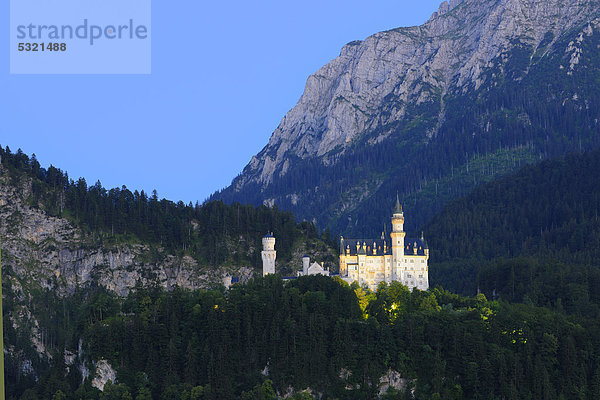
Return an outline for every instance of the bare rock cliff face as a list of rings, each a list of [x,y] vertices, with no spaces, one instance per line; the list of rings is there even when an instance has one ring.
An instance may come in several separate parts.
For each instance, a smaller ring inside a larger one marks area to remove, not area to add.
[[[97,234],[85,235],[66,219],[53,217],[38,209],[27,205],[26,200],[30,194],[30,183],[25,182],[15,187],[0,167],[0,233],[2,237],[2,257],[3,267],[10,272],[6,277],[21,294],[28,291],[23,287],[55,290],[62,294],[72,294],[77,286],[85,287],[93,282],[123,296],[139,282],[143,284],[156,283],[166,288],[177,286],[195,289],[205,287],[222,279],[216,270],[211,273],[203,272],[192,257],[177,257],[160,251],[151,256],[149,246],[138,244],[118,244],[104,245],[102,237]]]
[[[218,268],[203,268],[190,256],[177,257],[161,249],[143,244],[119,243],[112,240],[109,235],[97,232],[85,233],[64,218],[53,217],[38,208],[31,206],[31,182],[24,178],[16,179],[10,177],[6,169],[0,165],[0,229],[2,253],[3,286],[10,289],[3,292],[5,300],[12,304],[11,310],[5,312],[14,331],[28,338],[30,346],[24,345],[22,340],[16,344],[8,342],[7,350],[21,375],[38,377],[38,368],[43,361],[56,356],[56,348],[50,348],[47,339],[47,327],[40,322],[44,319],[36,305],[46,291],[62,297],[72,295],[78,287],[85,288],[93,285],[103,287],[124,297],[139,283],[143,285],[157,285],[170,289],[176,286],[191,289],[204,288],[220,284],[225,271]],[[115,382],[114,370],[102,359],[97,365],[93,385],[101,389],[108,380]],[[80,340],[78,356],[74,351],[65,350],[65,362],[80,371],[83,376],[89,375],[82,353]]]
[[[342,50],[340,56],[323,67],[308,79],[304,93],[295,107],[289,111],[273,134],[267,146],[253,158],[243,172],[232,184],[232,191],[239,191],[252,182],[264,187],[270,184],[275,176],[282,176],[289,172],[290,158],[320,158],[325,166],[336,162],[336,156],[345,151],[358,140],[367,138],[367,143],[381,142],[391,133],[387,128],[394,122],[414,118],[409,109],[420,104],[432,103],[437,109],[438,123],[425,132],[424,140],[436,134],[436,128],[444,119],[444,95],[451,91],[466,91],[486,84],[484,72],[496,60],[517,44],[531,46],[534,50],[548,37],[555,39],[597,15],[600,5],[598,1],[574,0],[454,0],[443,4],[424,25],[414,27],[400,28],[375,34],[362,41],[349,43]]]

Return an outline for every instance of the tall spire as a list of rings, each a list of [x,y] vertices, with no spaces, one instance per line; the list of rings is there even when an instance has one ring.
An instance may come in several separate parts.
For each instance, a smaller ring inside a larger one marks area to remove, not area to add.
[[[402,214],[402,207],[400,203],[399,198],[398,192],[397,191],[396,202],[394,213],[400,214],[401,212]]]

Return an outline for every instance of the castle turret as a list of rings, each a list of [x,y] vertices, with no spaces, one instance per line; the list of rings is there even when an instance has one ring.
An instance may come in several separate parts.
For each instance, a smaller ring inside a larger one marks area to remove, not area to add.
[[[398,193],[396,199],[396,203],[393,215],[391,220],[392,224],[392,231],[390,235],[392,243],[392,280],[401,280],[400,272],[400,268],[403,261],[405,232],[403,230],[404,219],[402,207],[399,201]]]
[[[270,274],[274,274],[275,272],[276,251],[275,250],[275,237],[273,237],[272,233],[268,233],[262,240],[263,250],[261,253],[263,264],[263,276]]]
[[[307,276],[310,263],[310,258],[308,255],[304,255],[302,259],[303,269],[303,276]]]

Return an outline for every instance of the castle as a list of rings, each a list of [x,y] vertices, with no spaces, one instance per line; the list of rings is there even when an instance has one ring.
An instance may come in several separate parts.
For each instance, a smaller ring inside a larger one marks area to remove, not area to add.
[[[391,220],[392,224],[392,231],[390,235],[390,241],[383,232],[380,239],[340,239],[340,277],[349,282],[358,282],[361,286],[366,285],[374,291],[379,283],[397,281],[410,288],[425,290],[429,289],[428,270],[429,249],[423,237],[419,239],[406,238],[403,230],[404,218],[402,207],[397,196],[395,209]]]
[[[411,289],[427,290],[429,288],[428,269],[429,249],[422,235],[421,239],[405,238],[405,233],[403,229],[404,217],[402,208],[397,195],[395,209],[391,219],[392,225],[392,231],[388,240],[384,231],[379,239],[340,239],[339,276],[348,283],[356,282],[361,285],[366,285],[374,291],[381,282],[391,283],[396,280]],[[272,234],[268,234],[262,239],[263,247],[262,255],[263,265],[263,275],[274,274],[276,257],[275,244],[275,239]],[[303,271],[298,271],[297,276],[321,274],[326,276],[335,275],[316,263],[310,264],[309,256],[303,256]]]

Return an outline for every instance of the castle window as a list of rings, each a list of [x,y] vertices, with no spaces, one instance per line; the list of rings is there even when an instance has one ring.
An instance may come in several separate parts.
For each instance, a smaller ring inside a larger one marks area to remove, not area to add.
[[[414,260],[412,259],[409,261],[412,263],[414,263]]]

